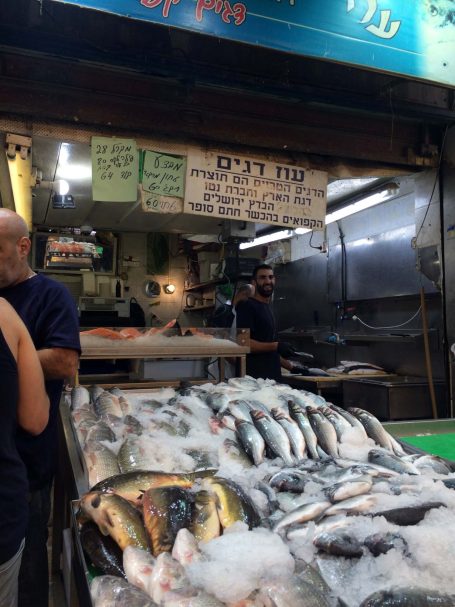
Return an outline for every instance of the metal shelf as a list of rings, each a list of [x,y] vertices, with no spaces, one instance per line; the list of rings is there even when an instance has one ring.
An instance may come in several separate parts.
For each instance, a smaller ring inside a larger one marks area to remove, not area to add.
[[[209,287],[218,285],[223,283],[227,281],[224,279],[216,279],[218,280],[213,280],[205,282],[194,284],[184,289],[184,292],[189,292],[193,291],[202,290]]]

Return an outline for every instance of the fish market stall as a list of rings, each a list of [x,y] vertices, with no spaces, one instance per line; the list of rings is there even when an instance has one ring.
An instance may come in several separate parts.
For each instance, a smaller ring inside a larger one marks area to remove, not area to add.
[[[268,607],[272,605],[310,607],[360,606],[454,604],[455,581],[448,565],[455,559],[454,545],[447,540],[447,528],[455,524],[455,467],[440,458],[406,451],[373,415],[354,406],[347,411],[326,402],[323,397],[276,382],[245,377],[213,384],[146,391],[74,387],[70,403],[62,403],[61,419],[69,453],[77,455],[84,482],[73,486],[79,512],[71,511],[74,555],[79,561],[73,573],[80,572],[80,597],[88,596],[88,570],[97,575],[91,583],[91,599],[94,607],[119,604],[174,607]]]
[[[182,377],[192,379],[192,374],[187,365],[192,361],[212,360],[211,364],[218,361],[219,367],[219,376],[222,381],[225,377],[226,359],[234,359],[239,361],[239,376],[245,375],[246,363],[246,356],[250,351],[248,329],[236,329],[184,328],[166,327],[160,328],[139,329],[130,327],[126,328],[97,328],[81,332],[81,360],[112,359],[127,359],[142,363],[142,378],[144,374],[145,365],[157,360],[171,362],[177,361],[173,367],[174,381],[166,381],[166,375],[163,379],[162,367],[152,367],[152,373],[145,382],[137,382],[138,366],[131,374],[134,385],[150,387],[153,381],[156,385],[177,385]],[[114,379],[109,382],[109,378],[104,378],[102,384],[108,383],[119,386]],[[86,383],[95,378],[81,377],[81,382]],[[207,379],[207,374],[200,372],[199,379]],[[126,387],[131,387],[131,379]]]

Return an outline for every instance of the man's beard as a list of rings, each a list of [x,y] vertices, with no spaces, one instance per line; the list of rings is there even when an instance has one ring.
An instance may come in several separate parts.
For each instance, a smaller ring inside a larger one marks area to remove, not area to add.
[[[270,297],[273,293],[274,289],[274,285],[269,285],[267,289],[266,290],[263,286],[257,285],[256,286],[256,291],[263,297]]]

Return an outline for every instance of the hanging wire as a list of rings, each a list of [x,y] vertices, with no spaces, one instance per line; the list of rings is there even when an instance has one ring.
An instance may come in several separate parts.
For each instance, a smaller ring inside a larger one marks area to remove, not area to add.
[[[390,326],[386,326],[378,327],[372,326],[366,323],[356,315],[351,318],[354,320],[358,320],[361,324],[370,329],[376,330],[393,329],[399,328],[404,326],[410,323],[415,318],[416,318],[421,311],[421,306],[420,306],[416,313],[409,319],[403,323],[396,325]]]
[[[441,169],[442,159],[444,151],[446,138],[449,126],[447,124],[444,134],[442,142],[440,154],[434,182],[432,190],[426,210],[422,221],[419,229],[416,235],[415,240],[416,243],[424,225],[431,205],[438,180],[440,177],[440,173]]]

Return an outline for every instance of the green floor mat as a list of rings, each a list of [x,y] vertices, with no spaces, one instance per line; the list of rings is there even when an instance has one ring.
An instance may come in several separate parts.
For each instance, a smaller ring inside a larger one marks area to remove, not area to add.
[[[437,434],[421,436],[408,436],[399,438],[403,441],[427,452],[450,460],[455,461],[455,433],[447,433],[445,434]]]

